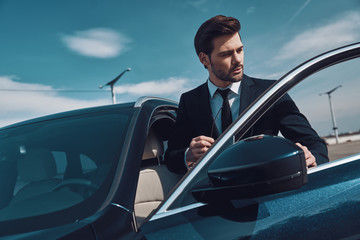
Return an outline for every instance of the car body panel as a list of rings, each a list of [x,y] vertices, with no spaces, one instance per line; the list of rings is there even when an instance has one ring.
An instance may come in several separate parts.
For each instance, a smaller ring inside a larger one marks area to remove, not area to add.
[[[325,170],[315,172],[308,175],[309,183],[300,189],[254,199],[242,200],[237,200],[230,202],[224,202],[218,205],[212,204],[206,205],[145,223],[142,228],[143,234],[149,239],[175,239],[177,235],[182,239],[192,238],[197,239],[242,239],[248,237],[252,239],[279,239],[279,235],[283,239],[335,239],[359,236],[360,222],[355,220],[360,213],[360,196],[360,174],[358,170],[360,166],[360,154],[352,161],[341,164],[339,169],[336,162],[324,164]],[[338,225],[346,226],[347,232]]]

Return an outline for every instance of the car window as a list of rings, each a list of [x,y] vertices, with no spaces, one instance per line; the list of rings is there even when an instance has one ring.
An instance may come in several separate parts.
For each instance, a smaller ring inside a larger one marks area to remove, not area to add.
[[[89,157],[85,155],[81,154],[80,155],[80,160],[81,166],[83,173],[84,174],[92,172],[97,170],[98,168],[95,162]]]
[[[359,96],[360,83],[359,79],[360,73],[358,66],[360,66],[360,59],[354,59],[330,67],[314,74],[304,81],[299,84],[289,92],[299,108],[306,116],[313,127],[325,141],[328,148],[330,161],[337,160],[360,152],[360,145],[358,145],[360,138],[360,130],[359,126],[360,118],[360,94]]]
[[[44,216],[77,206],[65,214],[51,217],[51,222],[71,220],[72,218],[85,217],[93,213],[108,193],[108,189],[112,183],[113,175],[117,166],[130,119],[133,110],[128,110],[118,113],[104,113],[100,115],[83,115],[76,117],[62,118],[25,125],[7,129],[0,131],[0,224],[5,223],[9,220]],[[44,217],[31,222],[29,226],[34,225],[40,226],[44,223],[48,224],[48,218]]]
[[[65,173],[66,167],[67,169],[67,164],[66,153],[64,152],[56,151],[52,151],[52,154],[54,158],[56,166],[57,174],[55,175],[59,178],[63,178]]]

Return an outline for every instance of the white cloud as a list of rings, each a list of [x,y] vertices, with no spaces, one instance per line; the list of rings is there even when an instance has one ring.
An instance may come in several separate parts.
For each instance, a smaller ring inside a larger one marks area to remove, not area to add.
[[[275,57],[274,61],[278,62],[301,57],[310,57],[322,52],[328,50],[358,41],[360,37],[360,13],[356,12],[350,12],[338,19],[322,26],[309,29],[297,35],[289,42],[284,45],[280,50],[280,54]]]
[[[167,96],[175,94],[181,93],[189,89],[187,86],[189,79],[172,77],[171,78],[164,80],[155,81],[151,81],[134,84],[129,84],[116,87],[115,88],[116,93],[121,94],[125,93],[137,95],[154,95],[159,96],[157,95]]]
[[[96,100],[90,101],[80,100],[59,96],[54,89],[50,86],[38,84],[22,83],[14,80],[17,78],[13,76],[0,76],[0,87],[1,91],[0,98],[0,126],[3,126],[27,119],[54,113],[59,112],[81,108],[100,105],[109,104],[109,102],[105,100]]]
[[[105,93],[101,99],[93,100],[81,100],[68,97],[60,96],[56,89],[47,85],[31,83],[22,83],[14,76],[0,76],[0,127],[4,126],[32,118],[75,109],[111,104],[110,94]],[[190,80],[186,78],[172,77],[164,80],[144,82],[135,84],[122,85],[115,87],[117,98],[117,103],[132,101],[136,100],[139,96],[155,96],[169,98],[178,102],[180,94],[190,89]]]
[[[252,6],[250,7],[246,10],[247,14],[253,14],[255,11],[255,6]]]
[[[42,90],[48,91],[46,90],[51,90],[53,89],[49,86],[38,84],[34,84],[22,83],[15,81],[18,78],[15,76],[0,76],[0,89],[9,89],[30,90],[39,90],[44,91]]]
[[[119,55],[128,49],[126,45],[132,41],[122,34],[111,29],[103,28],[96,28],[94,29],[90,29],[88,30],[75,32],[73,35],[66,35],[62,37],[62,41],[66,44],[67,47],[78,54],[90,57],[103,58],[110,58],[115,57]]]

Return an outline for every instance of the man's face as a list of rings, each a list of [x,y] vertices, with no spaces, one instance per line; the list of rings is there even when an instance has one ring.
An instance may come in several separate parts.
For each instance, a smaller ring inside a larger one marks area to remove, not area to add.
[[[241,41],[240,37],[238,33],[232,35],[226,35],[218,37],[213,40],[213,50],[210,55],[207,55],[208,59],[206,66],[209,71],[210,76],[210,80],[216,85],[220,87],[224,87],[228,86],[232,82],[237,82],[241,80],[243,76],[243,70],[244,58],[243,45]]]

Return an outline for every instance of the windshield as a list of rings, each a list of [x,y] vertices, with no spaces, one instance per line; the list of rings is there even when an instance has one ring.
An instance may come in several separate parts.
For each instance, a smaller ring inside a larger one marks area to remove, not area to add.
[[[9,220],[13,220],[25,218],[47,216],[58,211],[68,209],[68,213],[47,218],[56,221],[66,222],[80,216],[86,217],[92,214],[101,204],[107,196],[120,155],[132,113],[134,109],[67,117],[25,125],[0,131],[0,225]],[[41,225],[41,217],[33,221],[29,224]],[[13,225],[18,230],[22,226]]]

